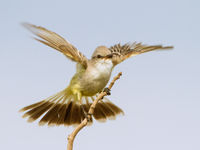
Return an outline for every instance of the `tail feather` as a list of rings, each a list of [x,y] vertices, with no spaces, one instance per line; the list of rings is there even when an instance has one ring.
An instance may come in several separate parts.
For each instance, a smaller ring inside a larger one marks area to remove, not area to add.
[[[100,105],[98,103],[95,108],[93,116],[94,116],[94,118],[100,122],[105,122],[106,120],[106,116],[102,110]]]
[[[66,111],[68,107],[70,101],[66,104],[64,104],[62,105],[58,114],[59,114],[59,117],[58,117],[56,125],[59,125],[64,124],[64,118],[66,114]]]
[[[104,103],[100,102],[99,104],[101,107],[101,109],[104,113],[108,119],[110,119],[114,120],[116,117],[116,116],[115,112],[111,109],[110,108],[110,107],[105,104],[107,103]]]
[[[45,112],[54,104],[52,103],[47,102],[43,104],[30,110],[23,115],[23,117],[25,117],[29,116],[29,117],[28,121],[31,122],[37,119]]]
[[[30,109],[30,110],[23,115],[23,118],[29,116],[29,117],[28,121],[31,122],[37,119],[45,112],[52,107],[54,103],[52,103],[58,99],[58,101],[60,97],[59,93],[55,95],[50,97],[47,99],[42,101],[28,106],[21,109],[20,111],[24,111]]]
[[[76,111],[77,111],[76,107],[77,109],[76,104],[77,103],[72,103],[71,112],[70,110],[70,115],[69,119],[70,125],[76,124],[77,122],[76,121],[78,117],[77,115],[76,117],[77,113]]]
[[[55,103],[53,105],[46,113],[41,120],[40,119],[39,125],[43,125],[47,123],[48,123],[49,127],[50,126],[56,125],[56,121],[59,117],[60,113],[60,110],[63,104],[64,104],[67,97],[68,96],[62,95],[63,96],[59,97],[58,101]]]
[[[73,114],[71,119],[75,118],[74,121],[74,123],[75,125],[80,124],[81,120],[82,122],[81,117],[81,107],[80,107],[77,105],[75,105],[74,109],[72,114]],[[72,122],[72,124],[73,124],[73,123]]]
[[[104,103],[115,113],[115,115],[121,114],[124,115],[124,113],[122,109],[121,109],[117,106],[111,102],[106,98],[105,99],[109,102]]]
[[[42,104],[43,102],[44,104],[44,100],[39,102],[38,102],[31,105],[25,107],[19,110],[19,112],[23,112],[29,110],[38,106]]]
[[[49,126],[55,125],[59,125],[60,123],[59,122],[61,118],[63,123],[64,121],[64,117],[62,117],[62,114],[65,114],[64,110],[63,110],[65,106],[65,109],[67,109],[67,104],[63,104],[65,105],[61,105],[56,109],[58,110],[53,113],[57,115],[53,115],[52,113],[51,118],[48,123]]]
[[[41,125],[48,123],[48,125],[53,125],[55,121],[54,121],[57,117],[58,119],[59,113],[57,113],[57,112],[61,106],[62,105],[58,104],[56,105],[45,114],[42,118],[39,123]]]
[[[70,120],[71,114],[72,102],[70,102],[66,110],[66,112],[64,118],[64,125],[68,126],[71,125]]]
[[[26,113],[22,116],[24,117],[28,117],[28,122],[32,122],[43,116],[39,122],[39,125],[43,125],[48,124],[48,126],[59,125],[63,125],[67,126],[80,124],[81,122],[85,117],[83,110],[81,108],[80,104],[74,97],[71,93],[65,90],[64,90],[45,100],[36,103],[25,107],[20,110]],[[95,108],[93,116],[97,121],[104,122],[108,119],[115,119],[117,115],[122,114],[123,114],[123,111],[118,107],[108,100],[108,99],[104,98],[103,100],[98,103],[97,104]],[[95,98],[93,97],[83,97],[82,99],[83,107],[86,112],[88,112],[91,105]],[[92,123],[92,119],[91,122],[89,123]]]

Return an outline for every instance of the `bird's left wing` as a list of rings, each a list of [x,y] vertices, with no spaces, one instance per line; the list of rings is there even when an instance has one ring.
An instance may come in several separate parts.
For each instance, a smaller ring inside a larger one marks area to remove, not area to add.
[[[170,49],[174,48],[171,46],[167,46],[165,47],[161,45],[154,45],[150,46],[141,44],[142,43],[135,43],[137,42],[130,44],[125,44],[123,45],[117,44],[109,48],[109,49],[113,55],[113,63],[116,65],[120,63],[126,59],[130,57],[135,56],[139,54],[155,50],[161,50]]]
[[[63,53],[65,56],[73,61],[77,62],[84,66],[86,69],[87,65],[88,59],[79,51],[71,44],[66,40],[62,37],[57,34],[42,27],[33,25],[32,24],[24,23],[23,25],[33,33],[42,39],[34,38],[38,41],[55,49]]]

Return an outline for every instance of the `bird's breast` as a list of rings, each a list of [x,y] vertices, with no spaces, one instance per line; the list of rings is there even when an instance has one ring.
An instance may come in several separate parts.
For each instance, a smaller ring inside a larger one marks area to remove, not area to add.
[[[88,93],[92,94],[91,95],[95,94],[99,92],[105,87],[108,82],[109,81],[113,66],[112,62],[110,61],[100,61],[86,71],[84,80],[83,89],[85,90],[83,90],[85,94]]]
[[[95,64],[93,68],[91,70],[93,76],[98,79],[98,78],[102,78],[109,77],[112,71],[113,67],[112,61],[110,60],[105,60],[103,59],[101,60]]]

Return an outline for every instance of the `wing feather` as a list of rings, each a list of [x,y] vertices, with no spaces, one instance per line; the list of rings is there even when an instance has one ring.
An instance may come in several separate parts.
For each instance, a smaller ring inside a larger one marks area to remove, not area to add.
[[[63,53],[65,56],[73,61],[77,62],[81,64],[86,68],[87,66],[88,59],[79,51],[71,44],[66,40],[65,39],[54,32],[48,30],[42,27],[33,25],[32,24],[24,23],[23,25],[34,34],[39,37],[40,38],[35,38],[33,38],[40,42],[57,50]]]
[[[131,44],[123,44],[125,45],[117,44],[115,45],[110,47],[109,49],[113,55],[113,63],[116,65],[120,63],[126,59],[139,54],[155,50],[160,50],[171,49],[174,47],[172,46],[165,46],[167,47],[160,45],[154,45],[150,46],[142,44],[143,43],[137,43],[135,42]]]

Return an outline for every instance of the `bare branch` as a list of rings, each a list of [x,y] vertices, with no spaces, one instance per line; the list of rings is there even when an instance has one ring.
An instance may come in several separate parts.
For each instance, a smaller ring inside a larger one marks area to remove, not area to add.
[[[89,115],[87,116],[89,117],[84,119],[74,130],[68,137],[68,141],[67,150],[72,150],[73,148],[73,143],[76,136],[80,130],[86,126],[88,122],[88,118],[89,118],[91,119],[91,115],[93,115],[94,111],[95,108],[97,103],[102,99],[104,99],[102,98],[108,94],[105,92],[101,92],[95,100],[90,107],[89,111],[88,112]],[[108,89],[110,89],[110,91],[113,86],[116,80],[118,80],[122,74],[122,72],[121,72],[119,73],[118,74],[118,75],[114,77],[111,83],[109,84]]]

